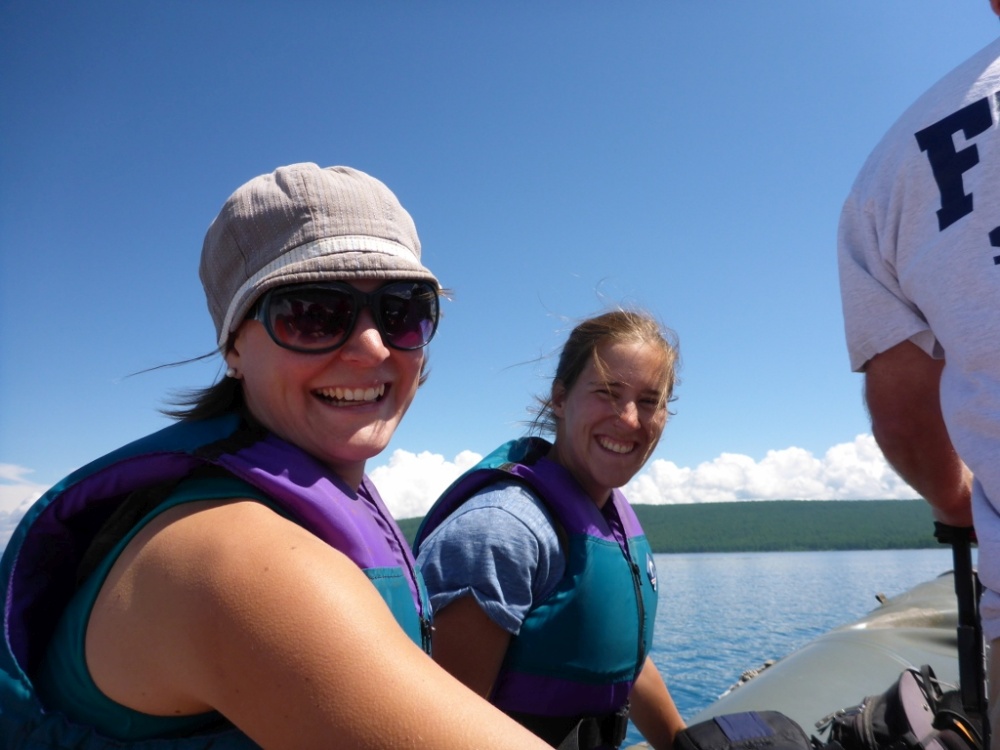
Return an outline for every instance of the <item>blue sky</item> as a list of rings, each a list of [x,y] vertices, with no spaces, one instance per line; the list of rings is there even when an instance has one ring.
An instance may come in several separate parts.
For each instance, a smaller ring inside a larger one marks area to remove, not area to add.
[[[196,272],[203,234],[227,195],[248,178],[298,160],[355,166],[387,182],[415,218],[428,264],[454,294],[430,351],[432,372],[388,450],[368,465],[397,515],[417,515],[443,483],[473,458],[520,433],[532,395],[546,390],[555,352],[575,320],[621,302],[648,308],[679,334],[683,363],[676,412],[653,459],[629,493],[639,502],[691,502],[726,499],[906,496],[871,442],[857,375],[848,372],[834,258],[838,212],[859,167],[886,128],[933,81],[994,38],[999,28],[985,0],[700,2],[696,0],[503,2],[131,1],[78,3],[17,0],[0,3],[0,510],[10,510],[86,461],[169,422],[156,411],[172,389],[205,385],[218,375],[218,360],[128,377],[139,370],[207,353],[214,335]]]

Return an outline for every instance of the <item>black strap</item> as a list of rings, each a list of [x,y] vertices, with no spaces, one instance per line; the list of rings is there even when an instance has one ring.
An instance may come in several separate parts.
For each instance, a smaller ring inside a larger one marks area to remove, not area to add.
[[[958,610],[958,625],[957,629],[960,687],[962,702],[966,712],[981,721],[983,745],[989,748],[991,729],[988,721],[985,653],[985,645],[979,610],[979,600],[983,589],[972,563],[971,545],[978,540],[972,527],[955,527],[935,521],[935,537],[940,543],[952,545],[954,576]]]
[[[549,717],[510,711],[509,715],[553,747],[563,750],[596,750],[600,748],[619,748],[624,741],[627,733],[630,707],[628,703],[617,712],[601,716],[575,717]]]

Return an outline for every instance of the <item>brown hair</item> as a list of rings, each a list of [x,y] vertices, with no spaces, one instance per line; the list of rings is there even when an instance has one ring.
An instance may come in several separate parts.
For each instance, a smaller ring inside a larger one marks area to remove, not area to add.
[[[653,345],[661,349],[663,371],[662,406],[674,400],[673,389],[678,382],[679,354],[676,333],[663,326],[651,315],[643,311],[618,309],[595,316],[583,321],[573,329],[562,349],[552,384],[559,382],[569,392],[589,362],[593,362],[599,372],[603,373],[604,367],[597,350],[603,343],[635,342]],[[536,415],[531,424],[531,432],[555,434],[558,422],[552,410],[551,389],[549,395],[537,398]]]

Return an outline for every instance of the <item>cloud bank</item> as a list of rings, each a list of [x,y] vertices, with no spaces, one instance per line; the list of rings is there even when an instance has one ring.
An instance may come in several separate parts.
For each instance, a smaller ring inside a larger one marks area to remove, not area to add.
[[[666,460],[654,460],[623,490],[631,502],[637,504],[676,504],[786,499],[805,500],[870,499],[899,499],[920,497],[888,466],[872,435],[858,435],[853,442],[835,445],[820,459],[804,449],[794,447],[769,451],[759,463],[746,455],[725,453],[694,468],[684,468]]]
[[[785,499],[809,500],[850,499],[898,499],[919,497],[888,465],[871,435],[861,434],[851,442],[833,446],[820,458],[796,446],[770,452],[759,462],[746,455],[726,453],[692,468],[679,466],[668,460],[658,459],[651,462],[624,490],[631,502],[638,504],[674,504]],[[482,458],[472,451],[463,451],[450,461],[441,455],[425,452],[417,454],[397,449],[389,457],[388,462],[371,470],[370,475],[395,518],[421,517],[441,492],[462,473]],[[17,521],[28,507],[47,488],[28,481],[30,470],[10,464],[0,464],[0,548],[5,544]]]
[[[820,458],[798,447],[769,451],[760,462],[745,455],[727,453],[693,468],[679,467],[671,461],[659,459],[653,461],[623,489],[630,502],[638,504],[673,504],[765,500],[910,499],[919,497],[889,466],[871,435],[861,434],[851,442],[833,446]],[[423,515],[437,496],[464,471],[482,457],[470,451],[464,451],[451,461],[432,453],[415,454],[395,450],[387,464],[372,471],[370,475],[396,518],[409,518]]]

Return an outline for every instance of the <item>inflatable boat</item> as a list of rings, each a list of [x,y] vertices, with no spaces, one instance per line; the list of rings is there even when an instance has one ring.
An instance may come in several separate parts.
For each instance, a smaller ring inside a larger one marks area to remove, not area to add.
[[[708,708],[688,720],[692,723],[723,714],[752,710],[778,710],[795,720],[808,732],[814,731],[816,723],[839,709],[856,705],[866,696],[881,693],[893,683],[906,668],[929,664],[941,681],[957,685],[959,680],[958,643],[958,614],[953,574],[948,573],[883,602],[879,607],[864,617],[827,632],[789,655],[752,673],[736,684]]]
[[[855,706],[867,696],[880,694],[892,685],[907,668],[930,665],[940,681],[958,688],[960,678],[969,668],[969,660],[958,658],[971,647],[965,636],[960,650],[959,636],[968,617],[956,594],[956,573],[949,572],[892,598],[882,600],[877,608],[864,617],[831,630],[783,658],[750,671],[706,709],[686,719],[690,725],[718,716],[748,711],[778,710],[795,721],[810,735],[819,735],[817,727],[838,710]],[[631,746],[632,750],[648,748],[645,742]],[[982,650],[977,649],[980,671],[982,666]],[[959,570],[958,580],[966,574]]]

